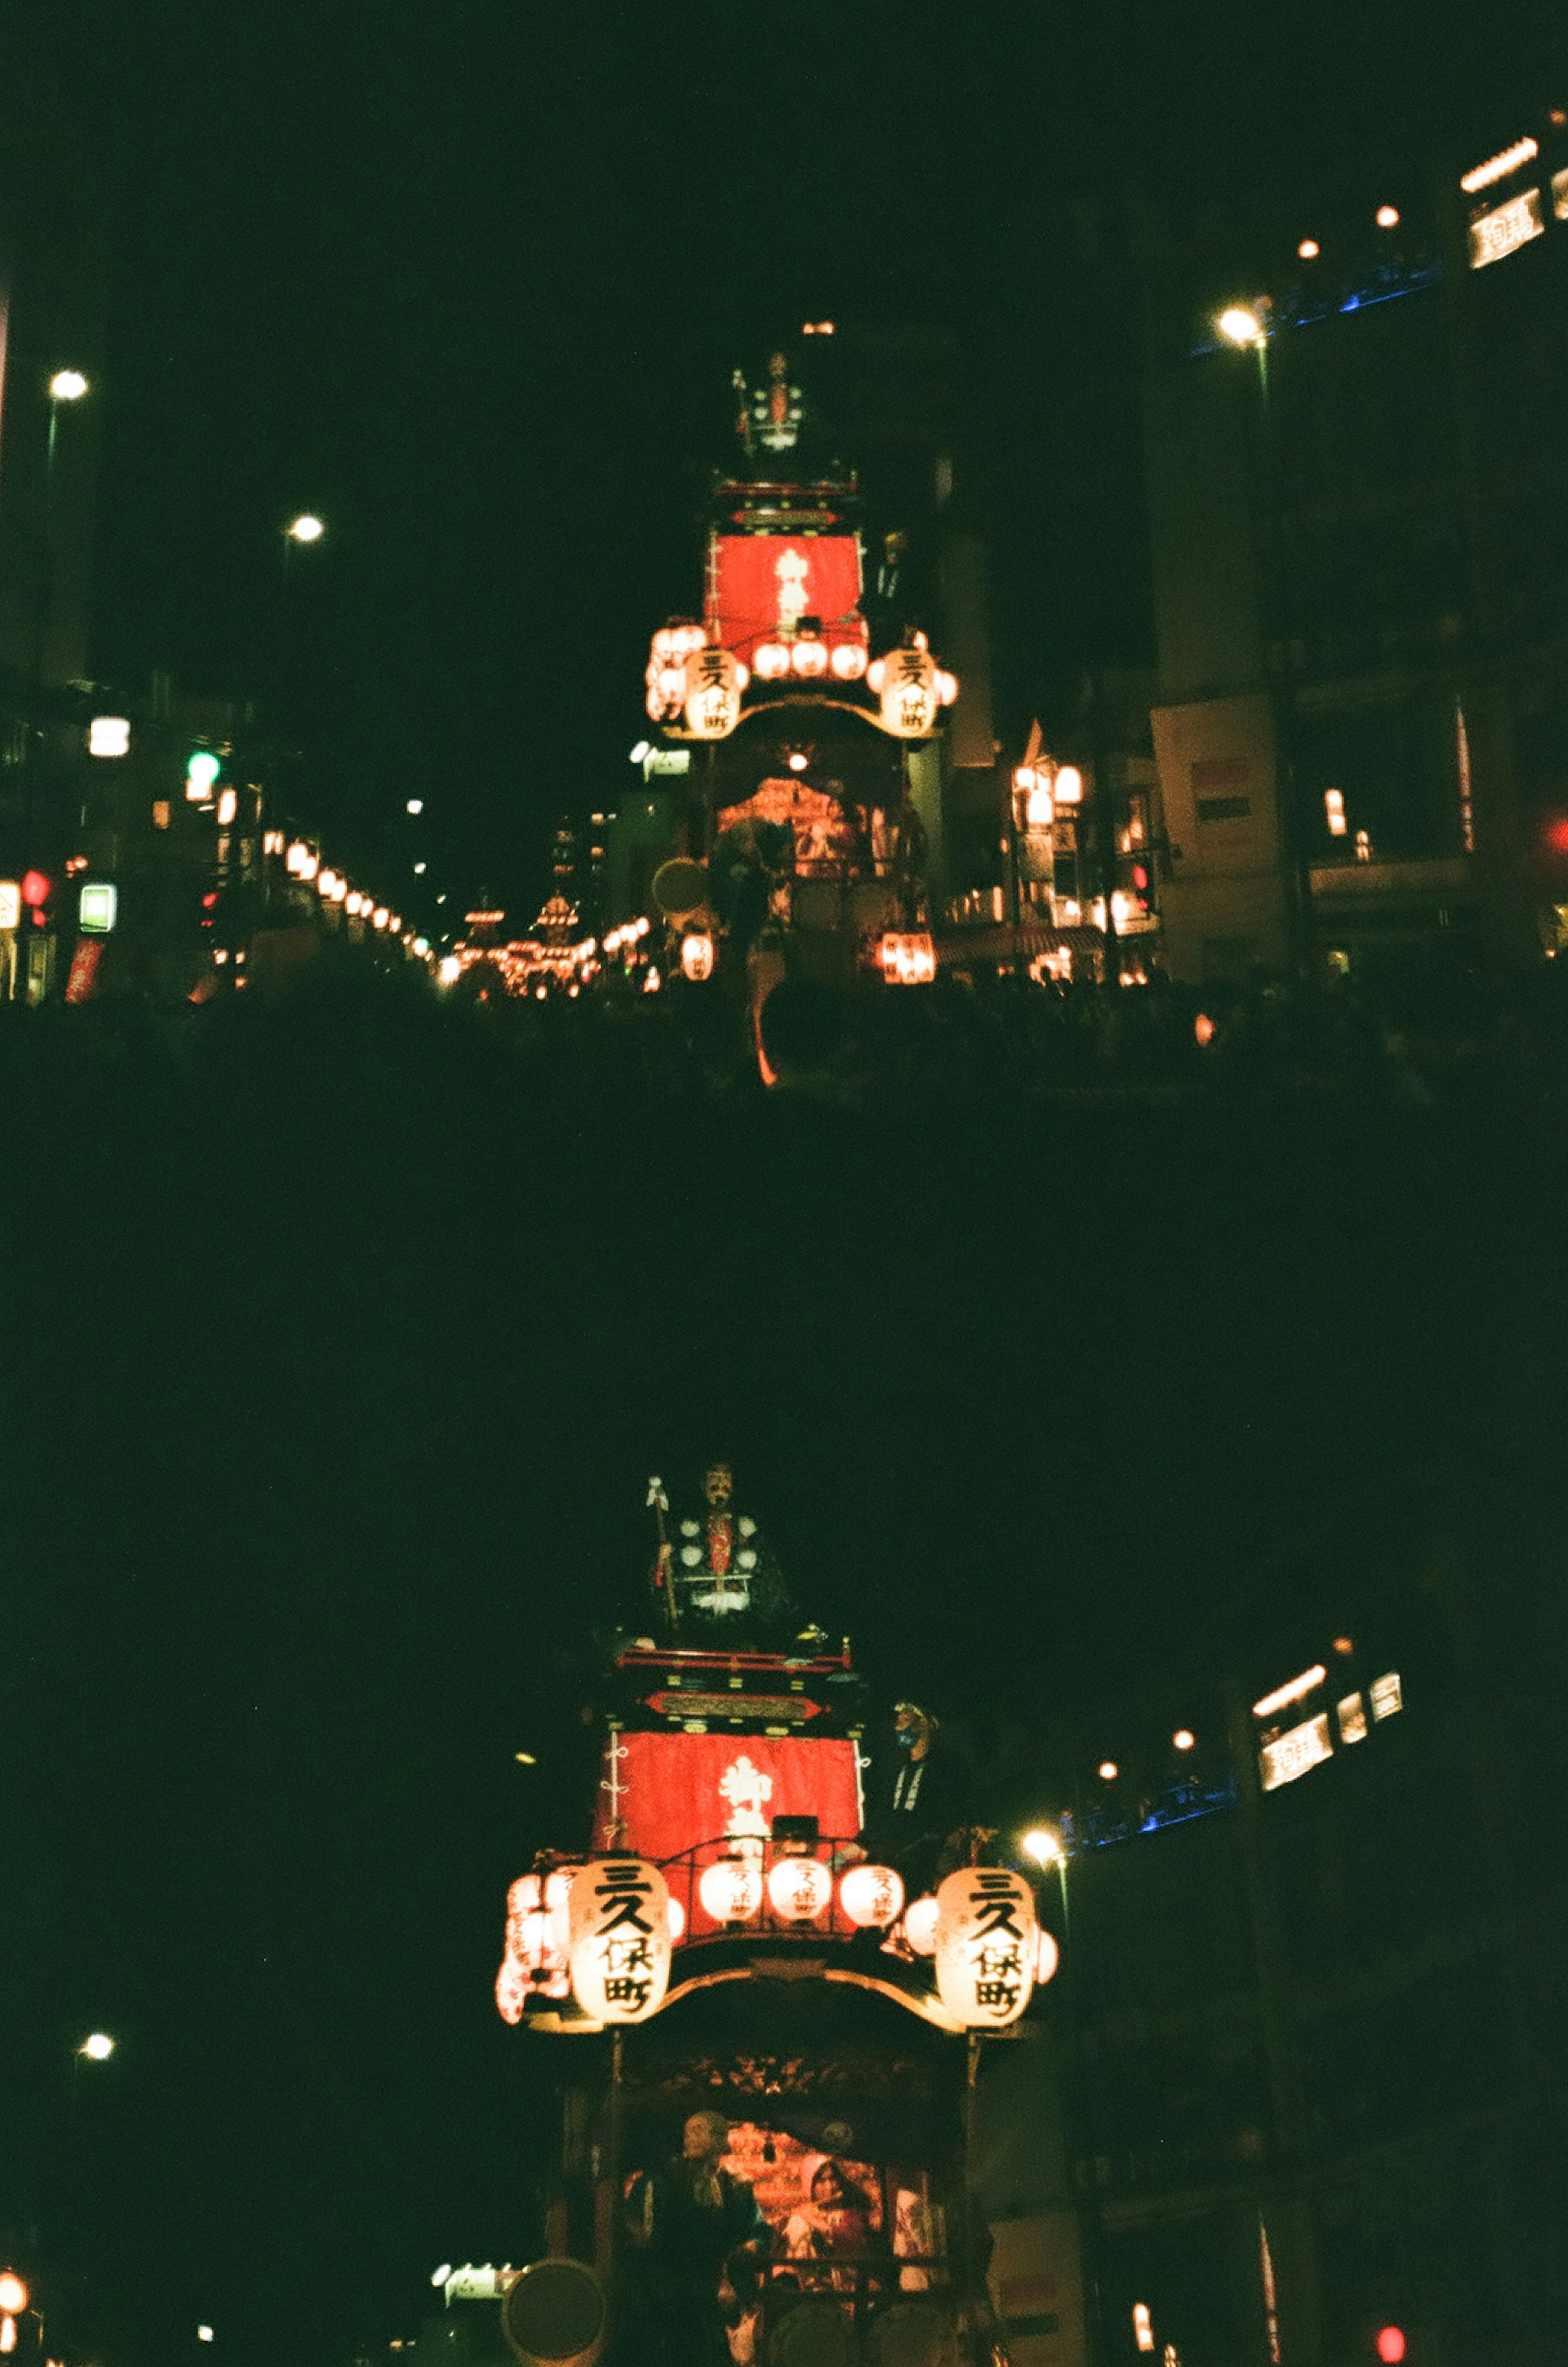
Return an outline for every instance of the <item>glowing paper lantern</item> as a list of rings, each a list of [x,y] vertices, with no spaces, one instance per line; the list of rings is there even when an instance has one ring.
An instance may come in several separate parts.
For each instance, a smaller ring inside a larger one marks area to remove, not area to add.
[[[909,985],[933,983],[936,976],[936,960],[934,941],[929,932],[888,933],[881,940],[879,957],[885,980],[890,984]]]
[[[762,643],[753,651],[754,668],[760,679],[770,680],[781,677],[789,672],[791,660],[789,647],[780,643]]]
[[[943,2004],[953,2019],[971,2028],[1003,2027],[1016,2021],[1027,2006],[1034,1983],[1038,1960],[1037,1927],[1032,1889],[1021,1875],[1007,1868],[969,1867],[946,1877],[937,1893],[936,1953],[937,1987]]]
[[[884,1928],[896,1920],[904,1904],[904,1884],[896,1870],[882,1865],[860,1864],[846,1871],[840,1883],[840,1903],[848,1920],[860,1929]]]
[[[792,653],[792,666],[795,673],[804,678],[816,678],[826,673],[829,665],[829,652],[826,645],[818,640],[807,638],[795,641]]]
[[[733,1857],[719,1860],[705,1869],[699,1880],[698,1894],[703,1908],[714,1921],[721,1923],[743,1923],[754,1920],[761,1907],[763,1886],[761,1873],[751,1860]]]
[[[693,932],[682,939],[681,953],[682,970],[686,979],[694,982],[711,978],[715,964],[715,950],[713,937],[705,932]]]
[[[686,727],[697,739],[716,740],[729,736],[739,720],[741,693],[748,676],[731,652],[722,648],[704,646],[688,655],[682,678]]]
[[[880,697],[881,719],[885,730],[900,738],[925,738],[932,731],[941,702],[935,664],[927,650],[904,646],[888,653],[884,661]]]
[[[839,680],[848,682],[857,680],[865,674],[867,663],[865,649],[858,642],[841,642],[834,647],[831,653],[831,670]]]
[[[931,1956],[935,1952],[939,1900],[933,1896],[925,1896],[913,1902],[906,1910],[903,1924],[904,1937],[912,1950],[917,1955]]]
[[[671,1895],[667,1900],[668,1918],[671,1945],[678,1944],[683,1937],[686,1926],[686,1916],[684,1908],[679,1899]]]
[[[667,1887],[659,1867],[639,1859],[618,1857],[591,1861],[572,1879],[570,1895],[570,1983],[577,2002],[591,2018],[604,2022],[639,2022],[650,2017],[662,2004],[668,1985],[671,1947]]]
[[[886,659],[878,658],[869,664],[865,677],[868,686],[874,694],[880,695],[886,676]]]
[[[957,678],[949,672],[939,669],[936,675],[936,685],[941,705],[945,708],[954,703],[958,695],[959,686]]]
[[[1037,1931],[1037,1948],[1035,1979],[1043,1987],[1053,1978],[1059,1965],[1060,1953],[1057,1942],[1050,1932],[1042,1928]]]
[[[781,1920],[792,1922],[812,1921],[825,1912],[832,1895],[832,1879],[828,1868],[814,1857],[779,1858],[771,1869],[766,1881],[770,1907]]]

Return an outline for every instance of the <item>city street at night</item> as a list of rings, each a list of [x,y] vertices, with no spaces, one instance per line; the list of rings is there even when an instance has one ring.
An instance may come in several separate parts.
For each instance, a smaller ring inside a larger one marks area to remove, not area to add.
[[[1306,17],[818,8],[772,19],[276,10],[253,19],[62,0],[0,35],[0,1299],[9,1350],[0,1581],[0,2367],[1554,2367],[1568,2357],[1568,1910],[1555,1754],[1568,1662],[1562,1525],[1568,1271],[1568,55],[1542,10],[1490,29],[1319,1]]]

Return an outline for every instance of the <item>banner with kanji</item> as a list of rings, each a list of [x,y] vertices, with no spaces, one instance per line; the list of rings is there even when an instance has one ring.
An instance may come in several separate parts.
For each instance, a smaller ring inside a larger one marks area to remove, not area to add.
[[[853,534],[819,536],[717,536],[710,546],[707,612],[725,645],[733,649],[798,628],[803,617],[813,617],[826,629],[848,619],[858,607],[861,587],[860,547]]]
[[[815,1816],[823,1840],[851,1839],[861,1829],[862,1815],[856,1745],[852,1739],[623,1732],[608,1743],[595,1822],[594,1850],[618,1849],[666,1866],[684,1852],[697,1849],[699,1866],[737,1851],[761,1858],[775,1816]],[[684,1902],[686,1891],[671,1874],[671,1890]]]

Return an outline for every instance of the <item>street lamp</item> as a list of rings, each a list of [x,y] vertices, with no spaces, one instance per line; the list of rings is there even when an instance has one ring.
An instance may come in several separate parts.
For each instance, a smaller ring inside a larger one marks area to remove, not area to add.
[[[96,2062],[105,2062],[115,2051],[116,2043],[113,2037],[104,2032],[94,2032],[85,2038],[76,2051],[79,2055]]]
[[[285,530],[288,538],[299,544],[311,544],[321,539],[325,530],[323,521],[313,514],[306,513],[296,516]]]
[[[1042,1827],[1032,1829],[1023,1836],[1020,1845],[1021,1852],[1043,1870],[1054,1864],[1057,1872],[1062,1905],[1064,1933],[1069,1929],[1069,1908],[1067,1886],[1067,1858],[1061,1836],[1051,1828]]]

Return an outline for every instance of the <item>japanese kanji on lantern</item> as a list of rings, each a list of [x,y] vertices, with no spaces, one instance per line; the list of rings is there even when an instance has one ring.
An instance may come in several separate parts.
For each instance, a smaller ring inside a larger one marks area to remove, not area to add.
[[[1034,1984],[1038,1961],[1037,1926],[1032,1894],[1022,1876],[1006,1868],[971,1867],[949,1875],[938,1888],[935,1956],[939,1995],[950,2014],[968,2028],[1001,2027],[1017,2020],[1027,2005]]]
[[[748,671],[726,648],[711,645],[698,649],[686,657],[684,672],[685,693],[684,710],[687,729],[698,739],[716,740],[729,736],[739,721],[741,694],[749,678]]]
[[[589,1862],[572,1881],[570,1902],[571,1988],[579,2005],[590,2018],[604,2022],[638,2022],[650,2017],[662,2004],[668,1986],[671,1949],[668,1889],[659,1867],[638,1858],[612,1857]]]
[[[926,738],[933,730],[942,701],[936,664],[927,649],[902,646],[888,652],[880,663],[880,719],[885,730],[899,738]]]

